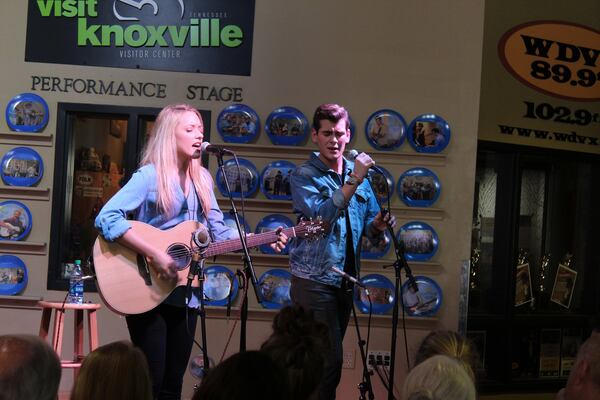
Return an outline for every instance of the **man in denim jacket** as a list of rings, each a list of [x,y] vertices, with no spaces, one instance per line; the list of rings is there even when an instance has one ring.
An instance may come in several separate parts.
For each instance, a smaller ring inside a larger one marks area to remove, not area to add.
[[[312,154],[309,160],[295,170],[291,177],[291,189],[294,211],[300,218],[321,218],[330,224],[330,230],[321,240],[296,238],[290,246],[290,267],[293,275],[290,292],[292,301],[314,312],[316,319],[328,325],[331,347],[326,357],[324,375],[319,390],[319,399],[335,399],[335,391],[340,379],[343,356],[342,340],[349,320],[352,303],[352,285],[330,268],[336,267],[355,277],[359,271],[360,245],[363,233],[375,245],[386,238],[384,234],[388,224],[394,226],[395,218],[382,212],[366,177],[370,167],[376,164],[366,153],[359,154],[353,162],[342,157],[346,145],[350,140],[350,128],[347,110],[336,104],[325,104],[318,107],[313,118],[312,141],[317,144],[319,151]]]

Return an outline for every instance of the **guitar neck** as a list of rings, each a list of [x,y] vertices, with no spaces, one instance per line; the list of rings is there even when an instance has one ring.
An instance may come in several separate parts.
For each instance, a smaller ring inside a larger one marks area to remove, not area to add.
[[[239,250],[243,248],[242,243],[240,239],[231,239],[223,241],[211,243],[203,254],[204,258],[208,258]],[[270,231],[245,237],[248,247],[254,247],[269,243],[273,243],[277,241],[278,237],[277,231]],[[288,238],[297,237],[296,227],[291,227],[281,230]]]

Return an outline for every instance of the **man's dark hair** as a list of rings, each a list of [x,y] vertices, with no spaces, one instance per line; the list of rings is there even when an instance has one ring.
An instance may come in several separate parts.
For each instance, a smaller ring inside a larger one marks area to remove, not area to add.
[[[313,118],[312,126],[314,130],[318,132],[320,128],[320,120],[327,120],[333,123],[337,123],[341,120],[346,120],[346,129],[350,127],[348,113],[345,108],[340,105],[336,104],[329,103],[320,105],[315,111]]]

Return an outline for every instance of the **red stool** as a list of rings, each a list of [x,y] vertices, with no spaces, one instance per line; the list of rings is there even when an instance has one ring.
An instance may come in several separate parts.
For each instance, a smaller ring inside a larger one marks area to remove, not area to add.
[[[43,310],[39,334],[41,338],[46,339],[48,335],[52,311],[55,310],[55,317],[53,327],[53,331],[52,346],[56,353],[61,357],[62,344],[64,328],[64,316],[65,310],[75,310],[74,323],[74,356],[73,360],[61,360],[61,364],[62,368],[74,368],[74,379],[76,378],[84,356],[83,352],[84,336],[84,324],[83,319],[84,313],[87,309],[89,341],[90,352],[98,347],[98,338],[96,312],[102,306],[99,304],[86,303],[82,304],[74,304],[58,302],[40,301],[37,303]]]

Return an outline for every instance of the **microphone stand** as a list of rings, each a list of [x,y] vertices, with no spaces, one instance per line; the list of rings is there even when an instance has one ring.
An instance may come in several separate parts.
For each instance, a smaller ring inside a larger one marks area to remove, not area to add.
[[[231,209],[240,238],[243,252],[244,270],[245,271],[243,285],[247,286],[250,280],[254,288],[255,294],[259,303],[261,302],[260,298],[258,295],[258,283],[255,272],[248,249],[245,234],[241,226],[237,210],[233,199],[223,161],[223,152],[219,152],[215,154],[218,162],[218,167],[221,171],[221,175],[223,178],[230,202]],[[246,329],[248,314],[247,290],[242,290],[243,296],[242,295],[240,314],[240,352],[245,351],[246,349]],[[237,178],[241,179],[241,175]]]
[[[364,347],[366,343],[361,337],[359,325],[357,317],[356,309],[353,301],[352,304],[352,312],[357,335],[362,364],[363,368],[362,381],[358,386],[360,393],[359,400],[366,400],[366,394],[369,393],[369,399],[372,400],[374,399],[374,395],[371,382],[371,375],[368,370],[366,352]],[[366,293],[369,300],[369,304],[370,312],[372,306],[370,297],[367,291]]]
[[[399,308],[398,307],[398,299],[402,305],[403,323],[403,329],[405,329],[404,304],[401,294],[401,269],[405,269],[405,274],[409,282],[410,286],[414,281],[411,270],[406,260],[404,252],[404,244],[399,242],[393,231],[392,227],[388,225],[388,229],[394,245],[396,260],[392,265],[395,271],[395,283],[394,302],[392,316],[392,329],[390,359],[390,373],[388,385],[388,400],[394,400],[394,377],[395,369],[396,347],[398,319]],[[407,368],[410,369],[410,363],[408,354],[406,354]],[[405,341],[407,339],[405,334]]]
[[[191,283],[194,276],[198,276],[199,282],[199,294],[200,292],[199,300],[200,304],[197,312],[200,316],[200,320],[202,340],[202,345],[201,347],[203,359],[203,368],[206,373],[210,367],[207,346],[206,319],[204,295],[204,287],[203,262],[199,251],[197,252],[193,252],[192,259],[188,276],[188,284],[186,298],[188,302],[191,298]]]

